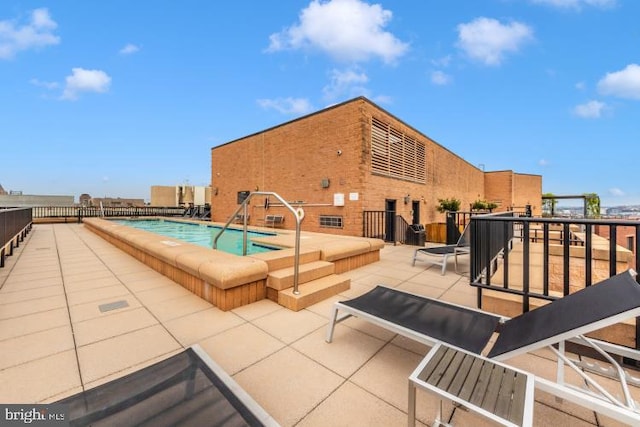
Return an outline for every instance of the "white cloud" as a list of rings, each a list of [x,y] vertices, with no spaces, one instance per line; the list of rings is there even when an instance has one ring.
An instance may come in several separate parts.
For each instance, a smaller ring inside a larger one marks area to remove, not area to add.
[[[74,100],[78,98],[81,92],[94,92],[103,93],[108,91],[111,81],[111,77],[103,71],[99,70],[89,70],[81,68],[72,68],[72,74],[66,77],[66,83],[61,99]]]
[[[120,49],[119,53],[125,55],[129,55],[137,52],[140,50],[139,46],[130,43],[125,45],[122,49]]]
[[[487,65],[500,65],[505,54],[511,52],[517,52],[523,44],[533,39],[533,29],[525,24],[518,22],[512,22],[508,24],[502,24],[497,20],[483,17],[479,17],[469,23],[458,25],[458,39],[457,46],[461,49],[470,57]]]
[[[288,49],[317,49],[340,61],[355,62],[365,61],[373,57],[381,58],[385,63],[393,63],[408,50],[408,44],[401,41],[383,29],[392,18],[392,12],[384,9],[378,4],[371,5],[359,0],[331,0],[327,1],[313,0],[307,7],[300,12],[298,23],[270,36],[270,44],[266,51],[273,52]]]
[[[629,64],[626,68],[620,71],[608,73],[599,81],[597,86],[600,94],[616,96],[621,98],[640,99],[640,65],[634,64]]]
[[[57,89],[59,87],[59,83],[57,82],[51,82],[41,81],[35,78],[34,78],[29,81],[29,82],[34,85],[36,86],[45,88],[49,90]]]
[[[592,100],[582,104],[578,105],[573,109],[573,113],[577,116],[583,118],[600,118],[606,107],[605,103],[598,101]]]
[[[339,70],[335,69],[331,70],[330,83],[322,89],[326,100],[334,100],[342,95],[346,94],[350,97],[367,94],[368,92],[364,85],[369,81],[368,77],[364,72],[351,68],[353,69]]]
[[[431,82],[436,85],[446,85],[452,82],[452,77],[449,75],[443,72],[438,70],[439,71],[433,71],[431,74],[430,79],[431,77]]]
[[[18,26],[12,21],[6,20],[0,22],[0,59],[12,59],[18,52],[34,48],[38,48],[50,45],[54,45],[60,43],[60,38],[52,33],[58,27],[56,22],[52,20],[46,8],[41,8],[32,11],[30,19],[28,23],[24,25]]]
[[[579,82],[575,84],[575,88],[578,90],[582,91],[586,89],[586,85],[585,82]]]
[[[451,55],[446,55],[446,56],[439,58],[433,59],[430,61],[434,66],[439,67],[448,67],[450,64],[452,59]]]
[[[273,109],[283,114],[292,115],[302,115],[311,112],[313,108],[310,102],[305,98],[298,98],[286,97],[288,98],[264,99],[258,99],[257,101],[258,105],[265,109]]]
[[[541,159],[538,161],[538,165],[542,167],[545,167],[549,165],[549,162],[545,159]]]
[[[616,6],[617,0],[531,0],[532,3],[549,5],[550,6],[567,9],[579,9],[583,6],[591,6],[605,8]]]
[[[625,192],[619,188],[613,187],[615,188],[610,188],[608,191],[610,195],[614,196],[619,197],[625,196]]]

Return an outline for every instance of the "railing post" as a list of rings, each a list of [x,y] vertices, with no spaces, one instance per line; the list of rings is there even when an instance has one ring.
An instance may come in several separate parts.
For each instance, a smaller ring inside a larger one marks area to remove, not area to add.
[[[585,287],[591,286],[592,282],[592,231],[592,224],[586,224],[585,229]]]
[[[243,203],[243,256],[246,256],[247,252],[247,228],[248,224],[247,217],[247,209],[248,203]]]
[[[609,273],[611,277],[617,274],[617,252],[616,248],[617,244],[617,227],[611,225],[610,231],[609,244]]]
[[[567,296],[570,292],[570,234],[569,223],[563,223],[563,234],[562,238],[563,252],[563,296]]]
[[[523,224],[523,293],[523,313],[529,311],[530,307],[529,295],[530,289],[530,272],[529,268],[530,254],[530,222],[526,220]]]

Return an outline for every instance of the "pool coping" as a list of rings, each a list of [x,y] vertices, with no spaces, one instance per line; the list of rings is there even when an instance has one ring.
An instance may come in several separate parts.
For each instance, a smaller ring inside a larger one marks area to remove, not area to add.
[[[119,224],[102,218],[83,218],[83,224],[91,231],[132,256],[181,285],[188,290],[225,311],[267,298],[267,279],[269,272],[292,266],[294,257],[295,231],[280,229],[276,230],[251,227],[251,231],[276,233],[276,235],[253,240],[258,243],[280,247],[280,250],[241,256],[231,254]],[[300,243],[300,263],[322,260],[334,263],[336,273],[348,271],[379,260],[384,241],[378,239],[302,232]],[[222,224],[201,221],[171,218],[172,221],[221,226]]]

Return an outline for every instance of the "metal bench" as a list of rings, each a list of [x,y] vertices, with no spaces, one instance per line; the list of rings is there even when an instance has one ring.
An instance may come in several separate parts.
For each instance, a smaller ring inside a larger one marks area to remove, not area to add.
[[[508,426],[531,426],[533,422],[534,390],[534,375],[472,353],[437,343],[431,350],[409,378],[409,391],[408,426],[415,426],[416,402],[416,389],[420,388],[441,397],[440,405],[435,425],[450,425],[443,419],[442,408],[442,400],[448,400],[459,406],[466,408],[501,425]]]

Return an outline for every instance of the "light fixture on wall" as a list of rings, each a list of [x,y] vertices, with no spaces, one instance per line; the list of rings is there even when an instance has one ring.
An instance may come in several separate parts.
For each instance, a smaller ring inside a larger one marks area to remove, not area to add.
[[[410,196],[408,193],[404,198],[404,204],[408,204],[410,201]]]

